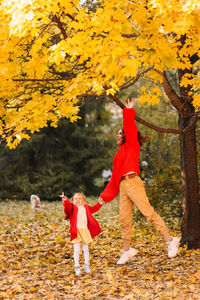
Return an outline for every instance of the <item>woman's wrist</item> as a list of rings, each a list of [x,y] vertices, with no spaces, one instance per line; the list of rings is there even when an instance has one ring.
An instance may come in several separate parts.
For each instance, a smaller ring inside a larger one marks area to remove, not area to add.
[[[125,102],[125,107],[128,109],[133,108],[135,104],[135,100],[132,96],[131,101],[128,97],[126,104]]]

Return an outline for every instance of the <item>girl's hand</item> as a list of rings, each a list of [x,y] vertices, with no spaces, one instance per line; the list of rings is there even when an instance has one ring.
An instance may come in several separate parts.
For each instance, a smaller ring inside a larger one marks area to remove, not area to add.
[[[63,204],[66,200],[65,196],[66,197],[64,194],[64,193],[63,191],[61,195],[58,196],[62,198],[62,199]]]
[[[103,199],[100,197],[99,196],[98,201],[100,204],[103,204]]]
[[[58,196],[62,198],[65,197],[64,192],[62,192],[62,194]]]
[[[136,102],[134,98],[132,96],[131,100],[128,98],[126,103],[125,104],[126,108],[130,109],[128,108],[133,108],[135,104],[135,102]]]

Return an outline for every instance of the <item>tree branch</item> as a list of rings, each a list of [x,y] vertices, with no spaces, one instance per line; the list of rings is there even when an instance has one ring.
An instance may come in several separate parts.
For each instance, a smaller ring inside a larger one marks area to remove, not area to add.
[[[168,80],[165,72],[163,73],[158,72],[163,76],[164,82],[163,80],[162,86],[165,92],[165,93],[172,104],[177,110],[178,112],[184,116],[187,116],[187,113],[191,111],[191,109],[190,104],[186,102],[184,104],[179,97],[174,91],[171,86]]]
[[[139,74],[138,74],[134,80],[130,81],[129,82],[128,84],[124,85],[120,88],[120,91],[124,89],[126,89],[131,86],[135,84],[140,78],[142,76],[149,71],[153,69],[153,67],[151,67],[145,70]]]
[[[133,33],[131,34],[122,34],[121,33],[122,37],[129,38],[135,38],[139,36]]]
[[[163,133],[168,133],[181,134],[184,132],[181,130],[166,128],[162,128],[152,124],[144,120],[137,116],[135,117],[136,121],[137,121],[146,126],[156,131]]]
[[[53,16],[53,21],[55,21],[56,22],[58,26],[61,31],[62,34],[63,36],[65,40],[68,36],[61,22],[59,17],[56,15]]]
[[[177,110],[178,111],[180,111],[182,104],[180,99],[173,89],[172,88],[170,84],[166,75],[166,73],[163,73],[159,72],[160,75],[162,75],[164,80],[162,84],[161,84],[163,88],[165,93],[170,101]]]
[[[66,16],[67,16],[72,20],[78,22],[71,14],[67,13]]]
[[[152,124],[144,120],[137,116],[135,117],[136,121],[137,121],[142,124],[152,129],[162,133],[168,133],[181,134],[184,132],[181,130],[165,128],[162,128]],[[115,96],[111,95],[109,95],[110,97],[117,105],[123,109],[125,107],[123,103]],[[109,90],[109,88],[105,86],[104,88],[107,90],[108,88]]]
[[[190,119],[189,123],[187,127],[183,129],[183,133],[186,133],[190,128],[194,127],[199,119],[200,118],[196,115],[193,115]]]
[[[193,65],[194,64],[200,59],[199,55],[196,53],[194,54],[190,57],[190,60]]]
[[[69,80],[73,78],[74,78],[74,76],[70,76],[67,78],[51,78],[43,79],[29,78],[25,79],[27,78],[23,79],[13,79],[13,81],[18,82],[29,82],[27,81],[36,82],[43,82],[54,81]]]

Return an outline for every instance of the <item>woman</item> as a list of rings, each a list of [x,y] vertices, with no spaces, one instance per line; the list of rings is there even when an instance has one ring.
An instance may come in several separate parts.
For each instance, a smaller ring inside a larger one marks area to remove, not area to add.
[[[161,217],[155,212],[147,197],[143,183],[139,176],[140,171],[139,166],[139,160],[140,146],[138,132],[135,122],[135,116],[136,114],[134,108],[135,100],[132,98],[130,102],[129,98],[123,110],[123,129],[119,130],[116,136],[116,141],[119,147],[119,149],[113,160],[113,165],[112,176],[104,191],[99,195],[105,202],[109,202],[115,198],[120,191],[119,221],[121,225],[122,231],[123,248],[122,255],[116,264],[124,264],[131,258],[137,254],[137,250],[131,247],[132,217],[133,219],[133,206],[136,205],[141,212],[146,218],[150,222],[155,225],[156,229],[163,235],[168,247],[168,257],[175,257],[178,251],[179,238],[173,237],[170,236],[168,229]]]

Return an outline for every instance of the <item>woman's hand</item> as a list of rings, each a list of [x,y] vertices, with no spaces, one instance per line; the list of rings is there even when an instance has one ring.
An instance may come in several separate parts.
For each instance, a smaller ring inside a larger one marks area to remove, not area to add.
[[[98,201],[100,204],[103,204],[103,199],[100,197],[99,196]]]
[[[136,102],[134,98],[132,96],[131,100],[128,98],[126,103],[125,104],[126,108],[130,109],[128,108],[133,108],[135,104],[135,102]]]

